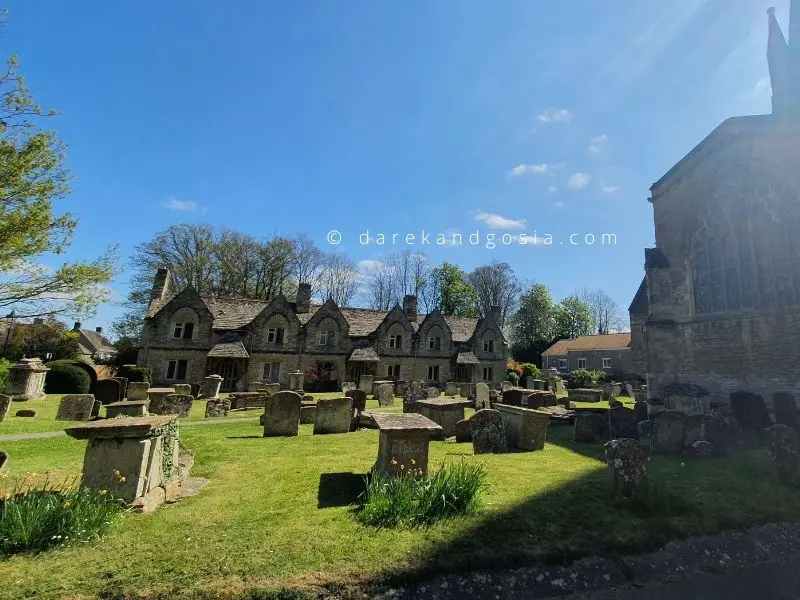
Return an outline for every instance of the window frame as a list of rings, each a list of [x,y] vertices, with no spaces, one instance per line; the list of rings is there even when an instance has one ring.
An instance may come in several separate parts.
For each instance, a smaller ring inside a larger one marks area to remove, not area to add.
[[[402,334],[394,334],[389,336],[389,349],[402,349]]]
[[[577,368],[580,369],[586,369],[587,367],[587,361],[586,357],[580,357],[582,358],[577,358]]]
[[[602,368],[604,369],[608,369],[612,368],[612,367],[611,363],[612,359],[611,357],[603,357],[602,360]]]
[[[166,366],[164,379],[168,381],[185,381],[188,370],[188,359],[168,359],[166,362]],[[181,368],[181,364],[183,364],[183,377],[178,377]],[[172,374],[170,377],[170,366],[173,365]]]
[[[183,323],[183,333],[180,339],[188,340],[192,340],[194,332],[194,323],[190,321]]]
[[[440,373],[439,365],[428,365],[428,381],[439,381],[439,377]]]
[[[183,339],[184,322],[174,322],[172,328],[172,339]]]
[[[494,340],[492,339],[485,339],[487,340],[483,340],[483,349],[484,353],[494,353]]]
[[[262,370],[262,378],[265,382],[272,383],[276,383],[280,381],[280,374],[282,366],[282,361],[266,361]],[[277,372],[277,376],[274,380],[272,377],[273,365],[278,365]]]
[[[441,336],[428,336],[428,342],[429,350],[434,351],[441,350]]]
[[[399,364],[391,364],[387,366],[387,377],[394,378],[399,378],[401,365]]]
[[[483,378],[482,380],[485,381],[493,381],[493,367],[488,366],[484,366],[482,374]],[[487,374],[488,372],[488,376],[487,378]]]
[[[566,369],[568,365],[568,360],[565,358],[562,358],[558,359],[558,368],[562,369]]]

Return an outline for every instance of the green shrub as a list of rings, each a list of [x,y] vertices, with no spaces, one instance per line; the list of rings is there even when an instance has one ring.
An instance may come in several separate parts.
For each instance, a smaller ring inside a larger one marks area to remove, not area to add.
[[[40,552],[52,547],[89,542],[97,539],[111,527],[124,511],[124,504],[112,498],[102,490],[93,490],[65,482],[59,486],[50,485],[48,481],[38,490],[24,480],[0,501],[0,555],[9,555],[25,552]]]
[[[436,473],[423,477],[417,477],[412,464],[408,473],[400,476],[373,474],[366,484],[366,489],[360,498],[361,504],[356,510],[357,519],[367,526],[396,528],[427,526],[436,522],[474,513],[480,503],[481,495],[487,487],[485,469],[479,465],[471,465],[463,462],[446,465],[442,465]]]
[[[128,365],[122,365],[117,371],[117,376],[127,378],[129,382],[146,382],[150,385],[152,385],[152,369],[145,367],[139,367]]]
[[[534,379],[539,378],[540,373],[539,369],[537,365],[533,363],[522,363],[521,365],[523,377],[530,377]]]
[[[12,363],[4,358],[0,360],[0,391],[4,391],[9,370],[12,365]]]
[[[566,387],[574,389],[593,385],[599,382],[604,382],[608,380],[607,374],[601,370],[591,370],[579,369],[571,372],[566,381]]]
[[[45,382],[45,392],[49,394],[88,394],[91,386],[91,379],[89,375],[85,370],[69,361],[54,361],[47,364],[49,370],[46,375]]]
[[[509,371],[506,376],[506,380],[510,382],[514,385],[518,385],[519,381],[519,375],[514,371]]]

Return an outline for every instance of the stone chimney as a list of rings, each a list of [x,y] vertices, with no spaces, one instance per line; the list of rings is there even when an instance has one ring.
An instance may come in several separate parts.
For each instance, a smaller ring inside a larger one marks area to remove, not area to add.
[[[403,310],[410,322],[416,322],[418,314],[417,311],[418,304],[417,303],[417,295],[405,295],[403,303]]]
[[[159,301],[163,299],[169,290],[171,276],[169,269],[163,267],[158,269],[156,274],[151,292],[151,298],[150,296],[151,303],[154,301]]]
[[[299,314],[305,314],[310,311],[311,297],[311,285],[307,283],[299,283],[296,298],[296,312]]]
[[[103,327],[96,327],[95,331],[100,334],[102,334],[103,329],[101,328]]]
[[[74,325],[73,330],[74,332],[78,332],[82,327],[82,323],[80,322],[75,322]]]

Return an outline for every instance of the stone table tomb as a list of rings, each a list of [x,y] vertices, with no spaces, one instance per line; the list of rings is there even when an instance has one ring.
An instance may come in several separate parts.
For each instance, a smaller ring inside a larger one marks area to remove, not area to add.
[[[396,414],[374,413],[372,416],[379,430],[379,444],[377,461],[373,468],[374,472],[390,475],[401,475],[409,470],[418,475],[426,475],[428,467],[428,454],[430,439],[441,435],[441,427],[421,414],[413,413]]]
[[[542,450],[545,444],[550,420],[550,415],[546,412],[525,408],[500,404],[496,404],[494,409],[501,413],[505,431],[507,446],[514,448],[531,451]]]
[[[417,402],[419,413],[441,426],[444,437],[456,436],[456,423],[464,419],[465,412],[465,408],[473,404],[466,400],[458,400],[454,398],[440,397],[442,398],[425,399]]]
[[[148,416],[148,409],[149,401],[145,400],[131,401],[127,401],[117,402],[106,405],[106,418],[111,419],[122,417],[139,417]]]

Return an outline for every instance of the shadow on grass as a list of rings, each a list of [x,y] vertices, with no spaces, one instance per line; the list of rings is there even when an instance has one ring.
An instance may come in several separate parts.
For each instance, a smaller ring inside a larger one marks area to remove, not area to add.
[[[359,497],[365,491],[365,475],[348,472],[343,472],[339,473],[324,473],[320,475],[318,491],[318,508],[332,508],[352,505],[356,503]]]
[[[264,435],[244,435],[240,436],[227,436],[226,440],[227,439],[262,439]]]

